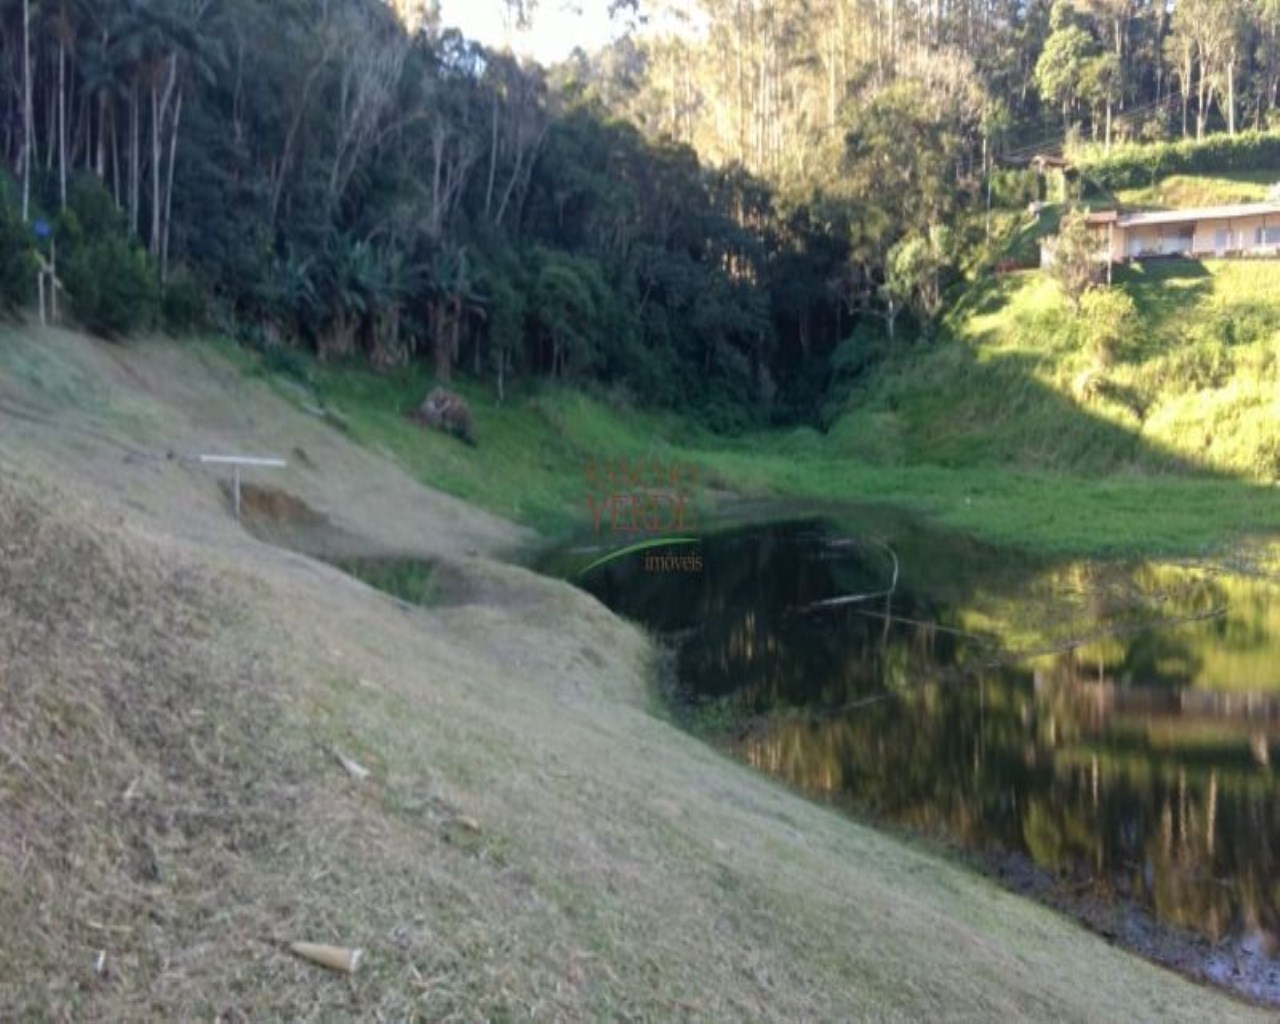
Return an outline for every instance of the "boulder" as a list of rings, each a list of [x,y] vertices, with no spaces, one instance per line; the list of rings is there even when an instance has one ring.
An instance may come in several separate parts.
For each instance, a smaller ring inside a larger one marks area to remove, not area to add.
[[[416,419],[428,426],[452,435],[469,444],[474,444],[473,427],[473,419],[466,401],[460,395],[442,388],[435,388],[427,396],[415,414]]]

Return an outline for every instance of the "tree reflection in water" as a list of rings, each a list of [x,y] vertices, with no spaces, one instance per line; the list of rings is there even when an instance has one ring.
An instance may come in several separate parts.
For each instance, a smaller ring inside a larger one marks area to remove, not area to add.
[[[840,535],[830,524],[802,522],[756,527],[704,538],[701,575],[646,573],[638,559],[611,564],[589,583],[613,608],[658,630],[686,635],[679,652],[680,695],[749,763],[824,801],[958,841],[975,850],[1020,852],[1064,878],[1091,882],[1095,891],[1138,900],[1163,921],[1199,930],[1213,939],[1253,932],[1269,944],[1280,943],[1280,790],[1274,774],[1280,736],[1280,589],[1265,580],[1173,565],[1052,564],[905,527],[887,538],[901,560],[902,577],[889,605],[882,599],[814,609],[832,597],[882,591],[890,568],[882,548]]]

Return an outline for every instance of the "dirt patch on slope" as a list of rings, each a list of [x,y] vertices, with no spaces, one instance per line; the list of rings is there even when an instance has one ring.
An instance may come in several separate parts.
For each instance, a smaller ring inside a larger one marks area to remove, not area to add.
[[[242,484],[240,501],[242,518],[247,526],[289,527],[297,528],[328,524],[328,517],[317,512],[301,499],[279,488],[254,484]],[[221,486],[228,501],[234,503],[234,489],[231,483],[223,481]]]
[[[335,524],[328,515],[317,510],[301,498],[281,488],[265,485],[241,483],[239,524],[250,535],[269,544],[334,563],[348,559],[384,555],[384,548],[374,541]],[[222,480],[219,485],[228,513],[234,514],[235,505],[233,483]]]

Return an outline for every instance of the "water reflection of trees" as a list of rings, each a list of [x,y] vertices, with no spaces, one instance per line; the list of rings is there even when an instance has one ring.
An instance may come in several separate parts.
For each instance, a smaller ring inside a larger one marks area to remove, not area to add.
[[[1280,938],[1280,794],[1273,771],[1280,762],[1280,606],[1273,583],[1182,566],[1000,563],[989,552],[965,545],[954,564],[935,537],[924,555],[898,542],[905,580],[887,610],[878,602],[814,611],[810,605],[836,595],[873,591],[884,583],[885,567],[870,548],[852,545],[833,553],[810,528],[779,527],[707,542],[700,577],[645,573],[634,564],[612,567],[607,602],[658,630],[692,630],[681,651],[680,674],[690,693],[755,726],[743,734],[739,751],[750,763],[822,799],[981,848],[1025,852],[1044,868],[1147,903],[1162,919],[1218,936],[1257,929]],[[1030,661],[1014,660],[1010,652],[1052,651]]]
[[[1026,675],[1004,671],[983,676],[964,684],[928,684],[894,702],[823,717],[778,716],[744,740],[740,751],[749,762],[818,797],[978,848],[1023,851],[1046,869],[1095,882],[1099,891],[1140,899],[1165,920],[1219,937],[1231,929],[1250,928],[1280,935],[1280,799],[1270,771],[1259,763],[1248,734],[1229,734],[1214,743],[1195,733],[1184,747],[1166,737],[1158,757],[1149,748],[1071,721],[1069,708]]]

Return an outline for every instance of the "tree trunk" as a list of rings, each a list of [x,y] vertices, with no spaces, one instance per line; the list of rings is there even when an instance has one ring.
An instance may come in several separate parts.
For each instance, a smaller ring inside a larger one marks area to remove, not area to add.
[[[108,109],[108,91],[104,89],[99,91],[98,98],[99,111],[96,162],[96,171],[99,179],[105,181],[106,161]]]
[[[837,101],[836,92],[836,42],[834,34],[829,33],[827,37],[827,51],[826,55],[827,67],[827,125],[828,129],[834,128],[835,122]]]
[[[1229,135],[1234,136],[1236,132],[1236,109],[1235,86],[1236,55],[1232,52],[1227,67],[1227,118]]]
[[[111,132],[110,136],[113,198],[117,209],[121,209],[121,198],[120,191],[121,181],[119,151],[118,129],[113,107],[111,119]]]
[[[438,384],[448,384],[451,379],[452,362],[451,357],[451,340],[446,327],[446,307],[444,299],[436,299],[431,302],[429,319],[431,323],[435,378]]]
[[[29,219],[30,191],[30,175],[32,160],[33,111],[32,88],[32,75],[30,59],[30,0],[23,0],[23,80],[24,128],[22,170],[23,183],[22,206],[22,216],[25,223]]]
[[[162,156],[161,122],[159,90],[153,85],[151,92],[151,119],[152,123],[151,134],[151,201],[152,211],[149,250],[153,257],[159,257],[161,227],[160,220],[162,196],[161,191]]]
[[[428,234],[433,239],[438,238],[440,232],[442,219],[442,185],[445,132],[443,122],[438,122],[432,134],[433,161],[432,176],[432,202],[428,225]]]
[[[51,83],[46,82],[47,90],[47,98],[45,115],[46,123],[46,149],[45,154],[46,172],[52,175],[55,165],[55,159],[57,151],[58,128],[57,121],[57,93]],[[56,69],[56,64],[51,67]]]
[[[746,137],[745,84],[743,51],[742,4],[739,0],[735,14],[735,27],[737,35],[736,58],[736,92],[737,114],[738,156],[739,162],[746,164]]]
[[[993,175],[991,165],[989,139],[984,133],[982,145],[983,149],[982,160],[986,180],[985,213],[985,234],[987,245],[991,243],[992,225]]]
[[[150,252],[158,259],[161,254],[164,226],[162,218],[165,200],[162,182],[165,131],[170,118],[170,110],[173,103],[177,84],[178,59],[176,52],[169,56],[167,73],[162,92],[153,85],[152,92],[152,215]]]
[[[59,144],[59,181],[60,207],[65,209],[67,200],[67,143],[65,74],[66,56],[65,43],[60,41],[58,53],[58,122]]]
[[[131,234],[138,235],[140,178],[140,143],[139,136],[140,130],[138,105],[138,90],[136,82],[131,85],[130,100],[129,178],[129,220]]]
[[[169,143],[169,158],[165,193],[161,242],[160,267],[161,284],[167,281],[168,258],[171,227],[172,206],[178,138],[181,114],[183,105],[183,94],[179,92],[176,99]]]
[[[72,122],[74,129],[71,133],[71,142],[69,147],[68,164],[73,170],[78,159],[83,152],[83,170],[92,173],[94,153],[92,127],[93,117],[92,109],[93,105],[92,98],[83,92],[79,99],[79,111]],[[74,88],[70,94],[74,96]]]
[[[485,213],[486,219],[490,216],[495,184],[498,145],[498,115],[499,107],[496,89],[493,96],[491,127],[491,149],[485,201]]]
[[[460,336],[463,314],[462,299],[460,295],[455,295],[452,302],[450,328],[450,358],[451,364],[459,362],[460,352]]]
[[[890,55],[892,64],[896,68],[898,53],[898,30],[897,9],[896,0],[888,0],[889,14],[889,33]]]
[[[327,52],[323,58],[310,69],[305,80],[299,101],[285,138],[280,157],[276,164],[269,207],[269,225],[274,227],[285,187],[285,182],[291,167],[297,139],[305,113],[310,109],[309,102],[313,85],[330,57]]]
[[[1184,66],[1181,88],[1182,126],[1182,132],[1184,140],[1189,136],[1189,115],[1190,97],[1189,93],[1190,83],[1190,70]]]
[[[1202,140],[1205,126],[1207,99],[1206,101],[1207,85],[1205,79],[1205,70],[1202,65],[1198,93],[1197,126],[1196,138],[1198,142]]]

